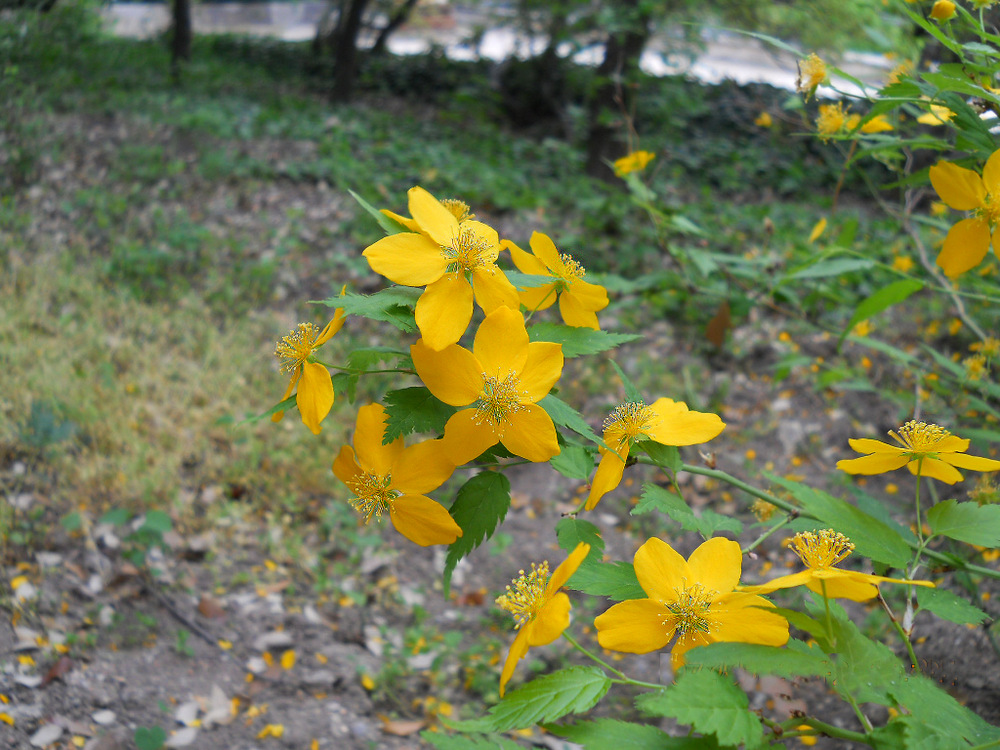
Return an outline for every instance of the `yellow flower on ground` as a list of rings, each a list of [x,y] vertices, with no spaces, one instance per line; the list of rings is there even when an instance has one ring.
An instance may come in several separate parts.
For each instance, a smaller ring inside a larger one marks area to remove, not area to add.
[[[631,446],[642,437],[667,446],[683,446],[704,443],[718,436],[726,426],[716,414],[690,411],[685,403],[674,401],[668,398],[661,398],[648,406],[642,401],[626,402],[618,406],[604,422],[603,440],[607,448],[600,446],[601,459],[595,474],[585,508],[591,511],[604,495],[616,488],[620,483]]]
[[[827,218],[821,217],[811,230],[808,240],[809,243],[815,242],[824,232],[827,226]]]
[[[418,300],[415,311],[416,322],[426,345],[437,351],[457,342],[465,332],[472,317],[474,300],[488,313],[502,306],[520,308],[517,291],[496,263],[499,253],[499,236],[493,228],[470,218],[460,220],[455,213],[422,188],[414,187],[408,191],[410,212],[420,231],[399,233],[387,236],[367,248],[363,253],[373,270],[398,284],[427,287]]]
[[[672,667],[677,670],[684,664],[686,652],[695,647],[716,642],[739,642],[783,646],[789,637],[787,620],[772,611],[773,605],[757,595],[735,590],[741,574],[741,550],[737,542],[717,537],[703,542],[686,561],[670,545],[657,538],[651,538],[639,548],[634,557],[634,566],[637,579],[648,598],[623,601],[613,606],[595,619],[600,646],[611,650],[630,653],[646,653],[664,648],[677,636],[671,654]]]
[[[904,273],[908,273],[914,266],[914,261],[908,256],[896,255],[893,259],[892,268],[897,271]]]
[[[655,154],[651,152],[643,150],[639,150],[631,153],[614,161],[613,165],[616,176],[623,177],[630,173],[642,171],[655,158]]]
[[[917,122],[922,124],[934,126],[942,125],[954,118],[954,112],[945,106],[932,104],[930,107],[930,111],[921,115],[917,118]]]
[[[550,575],[547,560],[537,567],[533,562],[531,572],[519,571],[519,577],[506,587],[506,593],[495,600],[497,605],[514,616],[518,633],[509,650],[500,678],[499,693],[503,698],[506,685],[512,675],[518,661],[526,655],[529,647],[547,645],[559,637],[569,625],[570,600],[568,596],[560,590],[578,568],[590,552],[590,544],[579,543],[573,551]]]
[[[935,20],[941,22],[951,20],[956,14],[956,4],[950,0],[937,0],[931,10],[930,17]]]
[[[971,351],[976,351],[988,358],[997,357],[1000,353],[1000,339],[993,337],[988,337],[980,342],[975,342],[969,346]]]
[[[527,253],[512,242],[506,240],[502,244],[510,250],[513,261],[518,270],[526,274],[555,277],[553,282],[519,292],[521,303],[530,311],[548,309],[558,298],[560,312],[565,323],[570,326],[600,329],[596,312],[605,308],[609,303],[607,291],[601,286],[584,281],[585,269],[568,254],[560,254],[551,239],[543,233],[534,232],[530,239],[531,254]]]
[[[296,390],[296,404],[304,424],[315,434],[322,432],[320,424],[330,411],[334,402],[334,393],[331,375],[325,366],[309,360],[315,352],[343,327],[344,319],[343,309],[337,308],[332,319],[321,331],[311,323],[302,323],[294,330],[279,341],[274,353],[281,363],[281,371],[290,374],[289,383],[281,400],[284,401]],[[285,413],[279,410],[272,415],[272,422],[279,422]]]
[[[972,381],[976,381],[981,380],[984,375],[987,371],[986,356],[979,354],[967,358],[963,360],[963,365],[965,369],[967,378]]]
[[[819,105],[819,115],[816,122],[817,131],[823,141],[827,141],[830,137],[839,133],[848,125],[848,114],[842,102],[838,102],[834,104]]]
[[[434,396],[452,406],[465,407],[450,418],[445,428],[444,447],[455,466],[464,464],[499,442],[514,454],[534,462],[545,462],[559,453],[555,428],[550,416],[536,403],[546,396],[561,374],[564,362],[561,344],[547,342],[529,342],[522,313],[507,307],[500,307],[487,315],[475,335],[472,352],[453,343],[440,351],[435,351],[421,339],[410,348],[416,372]]]
[[[754,124],[760,127],[769,128],[773,126],[773,118],[768,112],[762,111],[754,121]]]
[[[873,439],[850,439],[849,444],[856,452],[870,454],[858,458],[838,461],[836,467],[850,474],[874,475],[880,474],[906,466],[911,474],[937,479],[948,484],[954,484],[964,478],[957,468],[986,472],[1000,470],[1000,461],[966,454],[970,441],[953,435],[937,425],[914,421],[910,421],[900,427],[898,433],[890,430],[889,435],[900,444],[897,446]]]
[[[741,591],[754,594],[767,594],[776,590],[804,585],[810,590],[829,598],[842,598],[854,601],[866,601],[875,597],[878,593],[877,584],[883,582],[918,585],[933,587],[933,582],[897,579],[841,569],[834,566],[852,553],[855,546],[847,537],[830,529],[825,529],[817,532],[802,532],[793,536],[790,545],[808,569],[797,573],[776,578],[762,585],[740,587]]]
[[[386,513],[397,531],[418,545],[450,544],[464,533],[444,507],[424,494],[441,486],[453,473],[455,466],[449,459],[440,440],[429,440],[405,448],[402,436],[384,445],[386,414],[381,404],[370,404],[359,409],[352,446],[343,446],[333,464],[333,473],[357,495],[350,504],[369,521]]]
[[[799,92],[805,94],[806,100],[810,97],[817,87],[827,79],[827,69],[823,60],[813,52],[798,63],[798,75],[796,83],[796,87]]]
[[[929,168],[929,177],[934,188],[943,201],[950,207],[959,210],[972,212],[972,217],[961,220],[950,228],[936,262],[950,278],[954,278],[979,264],[988,252],[991,242],[991,235],[1000,220],[1000,150],[996,150],[989,158],[984,167],[982,177],[976,172],[945,160]]]
[[[888,132],[894,130],[893,125],[889,122],[884,114],[879,114],[867,121],[861,128],[861,132],[867,134],[872,134],[884,132]]]

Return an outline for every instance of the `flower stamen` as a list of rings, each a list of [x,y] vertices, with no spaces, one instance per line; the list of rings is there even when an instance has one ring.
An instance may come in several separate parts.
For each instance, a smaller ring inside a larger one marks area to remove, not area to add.
[[[513,579],[511,585],[506,586],[506,593],[494,600],[498,606],[512,615],[516,623],[514,629],[518,629],[535,618],[545,601],[544,593],[550,577],[550,572],[548,562],[544,561],[539,565],[532,563],[530,574],[521,569],[517,578]]]
[[[850,555],[856,547],[846,536],[831,529],[824,529],[817,533],[807,532],[800,532],[793,537],[791,544],[795,552],[806,566],[811,569],[823,569],[832,567]]]
[[[915,456],[923,456],[934,452],[945,438],[949,437],[951,433],[935,424],[930,424],[911,420],[899,428],[898,433],[890,430],[889,435]]]
[[[612,449],[622,449],[648,429],[654,416],[653,410],[640,400],[621,404],[604,420],[605,440]]]
[[[274,354],[281,362],[280,371],[286,373],[290,373],[305,363],[315,350],[315,342],[321,332],[319,328],[311,323],[300,323],[297,327],[277,343]]]
[[[466,203],[457,199],[446,199],[439,200],[443,207],[455,216],[459,223],[474,219],[475,215],[471,211],[470,206]]]
[[[474,420],[478,426],[488,422],[495,432],[499,432],[501,427],[508,421],[510,416],[524,409],[523,400],[528,400],[528,394],[519,388],[520,384],[517,373],[512,372],[502,379],[498,376],[482,374],[484,385],[477,404]]]
[[[718,592],[707,589],[699,582],[683,589],[674,589],[677,593],[677,600],[670,602],[662,602],[666,608],[668,617],[663,623],[665,626],[674,628],[681,635],[692,632],[705,633],[710,633],[716,625],[713,619],[708,615],[713,600],[718,596]]]
[[[393,500],[403,494],[397,490],[391,488],[391,475],[384,476],[366,472],[351,487],[358,496],[350,502],[353,507],[364,516],[367,524],[373,516],[380,518],[383,514],[391,511]]]
[[[586,272],[584,267],[569,254],[564,253],[559,256],[564,267],[563,272],[558,276],[565,281],[569,282],[583,279]]]
[[[458,235],[452,240],[452,246],[441,246],[442,256],[447,259],[449,264],[448,268],[449,272],[455,271],[468,272],[478,269],[490,271],[495,264],[490,254],[491,246],[487,240],[470,228],[464,228],[460,227]]]

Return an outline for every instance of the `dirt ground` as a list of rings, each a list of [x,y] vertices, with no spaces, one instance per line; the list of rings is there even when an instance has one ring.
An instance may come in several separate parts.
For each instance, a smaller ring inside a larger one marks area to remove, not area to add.
[[[416,732],[436,724],[425,698],[451,703],[456,716],[477,699],[456,688],[439,688],[420,674],[431,666],[413,659],[414,677],[396,687],[397,700],[389,702],[367,688],[362,677],[379,675],[387,643],[412,623],[414,606],[426,609],[434,629],[472,628],[489,619],[492,600],[521,567],[541,558],[562,559],[551,529],[572,506],[584,483],[565,479],[544,465],[513,471],[514,503],[501,531],[510,537],[501,554],[478,549],[456,572],[452,597],[445,601],[440,588],[441,552],[415,547],[385,527],[383,546],[365,555],[351,584],[355,591],[375,592],[364,605],[315,595],[302,568],[287,564],[267,565],[261,531],[252,520],[189,535],[170,533],[168,548],[150,562],[158,575],[145,577],[122,557],[117,529],[97,526],[69,534],[56,522],[32,550],[7,550],[6,579],[18,575],[17,562],[30,563],[37,596],[13,626],[8,615],[0,626],[0,711],[13,719],[12,726],[0,722],[0,748],[133,748],[137,728],[166,730],[169,746],[200,750],[258,748],[396,749],[427,747]],[[893,409],[868,398],[816,391],[807,380],[793,377],[778,385],[761,376],[780,354],[779,322],[756,318],[737,328],[702,380],[706,395],[726,384],[721,414],[729,428],[711,446],[719,467],[743,477],[750,468],[748,435],[757,454],[752,463],[823,484],[836,459],[846,457],[847,437],[883,433],[896,425]],[[184,137],[162,126],[64,116],[58,123],[67,137],[86,141],[59,164],[48,164],[28,195],[37,208],[35,230],[69,237],[74,218],[64,213],[59,198],[78,186],[98,184],[111,152],[125,141],[163,143],[170,154],[185,155]],[[169,198],[211,228],[264,234],[293,207],[304,208],[301,231],[319,236],[325,223],[344,212],[347,199],[320,185],[272,184],[248,197],[240,183]],[[918,656],[950,692],[992,722],[1000,722],[1000,667],[983,631],[920,617]],[[746,678],[754,705],[776,716],[803,707],[832,722],[854,727],[852,715],[834,707],[823,686]],[[605,532],[610,557],[630,560],[644,530],[626,512],[641,483],[641,470],[633,469],[633,483],[605,500],[589,518]],[[54,520],[66,510],[46,506],[47,467],[15,449],[0,457],[5,502],[43,509]],[[705,364],[667,321],[650,321],[647,343],[616,355],[626,372],[644,362]],[[681,477],[694,507],[746,515],[746,501],[699,476]],[[328,294],[304,269],[282,275],[283,304]],[[620,666],[638,679],[663,677],[661,657],[654,655],[624,659]],[[750,579],[766,559],[783,566],[790,554],[771,539],[747,568]],[[292,149],[308,152],[309,144],[262,142],[251,145],[266,160]],[[211,503],[220,487],[191,486],[190,503]],[[660,534],[687,555],[699,540],[662,530]],[[538,731],[520,741],[554,749],[568,745]],[[813,354],[833,350],[834,343],[821,337],[798,343]],[[531,654],[551,664],[567,655],[563,645]],[[323,545],[317,526],[303,526],[306,547]],[[63,656],[57,646],[70,634],[85,646]],[[439,668],[454,682],[463,665],[447,658]],[[516,217],[495,217],[503,232],[520,232]],[[577,619],[590,610],[602,602],[580,602]],[[254,570],[257,583],[236,583],[247,570]],[[513,629],[494,632],[505,645],[513,638]],[[598,427],[603,405],[593,404],[594,428]],[[293,650],[296,663],[281,665],[281,656]],[[685,449],[685,458],[697,462],[697,450]],[[522,663],[515,684],[528,674]]]

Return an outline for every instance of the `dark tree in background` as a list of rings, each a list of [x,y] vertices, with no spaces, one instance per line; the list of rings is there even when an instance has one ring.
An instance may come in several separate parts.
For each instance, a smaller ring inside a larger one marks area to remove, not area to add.
[[[191,0],[173,0],[171,32],[170,37],[171,59],[171,74],[176,82],[180,76],[180,69],[182,62],[190,61],[191,57],[192,33],[192,21]]]

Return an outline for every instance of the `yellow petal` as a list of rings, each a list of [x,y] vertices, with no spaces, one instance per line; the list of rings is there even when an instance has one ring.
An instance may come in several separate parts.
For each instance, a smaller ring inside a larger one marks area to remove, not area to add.
[[[913,459],[907,466],[911,474],[917,475],[918,471],[920,476],[931,478],[950,484],[954,484],[962,480],[963,476],[957,469],[941,460],[925,457],[918,461]]]
[[[491,265],[478,268],[472,271],[472,287],[476,301],[485,312],[489,313],[501,307],[507,307],[516,310],[520,310],[520,297],[516,288],[509,280],[501,269],[495,265]]]
[[[547,395],[560,377],[564,364],[564,358],[561,345],[550,342],[532,342],[527,345],[527,358],[520,379],[520,388],[526,395],[526,399],[531,402],[537,402]]]
[[[614,605],[595,619],[594,624],[598,631],[598,642],[604,648],[625,653],[646,653],[664,648],[674,636],[674,629],[664,626],[665,609],[661,603],[652,599],[637,599],[624,601]]]
[[[871,581],[851,576],[848,571],[842,571],[838,569],[814,570],[814,575],[806,585],[811,591],[831,599],[843,598],[853,601],[867,601],[878,595],[878,588]]]
[[[568,289],[568,293],[580,302],[584,309],[596,312],[603,309],[608,305],[609,301],[607,290],[602,286],[581,280],[577,280],[570,283]]]
[[[510,240],[504,240],[500,242],[501,247],[509,250],[515,266],[520,272],[531,275],[551,275],[543,262],[535,256],[525,251]]]
[[[296,397],[296,403],[301,415],[303,423],[315,434],[319,434],[321,430],[320,423],[328,414],[334,402],[334,392],[331,377],[327,368],[317,363],[307,362],[303,364],[302,376],[299,382]]]
[[[547,585],[545,593],[549,597],[555,594],[569,579],[576,571],[589,553],[591,548],[589,544],[580,542],[568,556],[553,572]]]
[[[490,226],[482,222],[474,220],[468,220],[461,223],[460,228],[461,232],[471,232],[475,237],[480,245],[486,248],[479,256],[480,259],[492,264],[495,263],[499,256],[500,246],[499,236],[496,230]]]
[[[411,541],[421,546],[453,543],[458,537],[462,536],[462,530],[444,507],[435,501],[422,495],[404,495],[393,500],[390,507],[390,518],[397,531]]]
[[[443,439],[446,454],[456,466],[460,466],[476,458],[499,441],[498,435],[492,430],[488,424],[477,424],[476,419],[476,409],[466,409],[456,413],[451,417],[446,425]]]
[[[824,216],[815,224],[808,238],[808,242],[812,243],[822,235],[826,228],[827,224],[827,220]]]
[[[710,635],[696,631],[693,631],[681,634],[671,649],[671,666],[675,674],[686,663],[685,654],[690,650],[698,646],[704,646],[716,641],[714,634]]]
[[[745,593],[732,593],[721,598],[712,610],[716,626],[712,631],[712,635],[716,641],[754,643],[775,646],[785,645],[789,637],[789,627],[786,619],[773,611],[774,606],[761,597]]]
[[[878,453],[853,459],[837,461],[836,468],[850,474],[875,475],[898,469],[905,465],[909,460],[907,456],[899,454]]]
[[[625,464],[624,459],[614,452],[607,451],[603,454],[594,477],[591,483],[591,489],[584,509],[588,511],[593,509],[605,494],[614,490],[621,482]]]
[[[415,318],[425,345],[438,352],[451,344],[457,343],[467,329],[472,317],[473,309],[473,291],[463,275],[458,273],[446,273],[438,280],[428,285],[418,300],[415,309]]]
[[[739,544],[734,541],[720,537],[716,537],[703,542],[688,558],[688,563],[693,579],[699,582],[707,589],[723,594],[733,591],[739,582],[741,571],[742,556]]]
[[[455,467],[448,455],[443,440],[427,440],[405,448],[392,466],[392,487],[405,494],[423,494],[438,488],[453,474]]]
[[[393,212],[387,209],[380,209],[381,213],[404,227],[409,231],[415,233],[420,233],[420,226],[412,219]]]
[[[565,265],[562,261],[556,247],[550,237],[543,233],[535,231],[530,238],[529,243],[533,253],[550,271],[562,271]]]
[[[356,463],[353,449],[349,446],[342,446],[340,451],[332,466],[332,470],[336,477],[345,484],[352,488],[361,477],[363,473]]]
[[[320,333],[313,345],[314,349],[324,344],[338,332],[343,327],[345,320],[344,310],[341,308],[337,308],[334,313],[333,317]],[[346,286],[341,289],[342,295]]]
[[[456,345],[449,346],[440,351],[432,351],[421,339],[411,346],[411,355],[417,374],[434,396],[451,406],[464,406],[478,400],[483,388],[482,367],[474,355],[465,349]]]
[[[662,602],[677,601],[678,593],[694,583],[698,580],[691,570],[686,560],[667,543],[656,537],[652,537],[639,547],[634,557],[635,572],[640,585],[650,598]]]
[[[804,585],[808,585],[814,578],[812,569],[807,569],[797,573],[775,578],[761,585],[747,586],[740,586],[739,592],[754,594],[768,594],[780,589],[784,589]]]
[[[487,315],[477,331],[473,346],[473,351],[485,374],[503,379],[510,373],[521,373],[528,358],[528,336],[521,313],[508,307],[500,307]]]
[[[529,288],[519,293],[521,304],[530,311],[542,310],[547,309],[553,305],[557,299],[556,282],[542,286]]]
[[[352,440],[358,463],[365,471],[381,476],[386,476],[392,473],[394,463],[403,452],[404,443],[401,437],[387,445],[383,445],[385,429],[385,413],[381,404],[369,404],[358,409],[355,433]]]
[[[941,460],[953,466],[963,469],[984,472],[991,472],[1000,470],[1000,461],[988,458],[957,453],[951,454],[940,455]]]
[[[997,150],[988,158],[983,170],[983,181],[986,191],[991,194],[996,194],[1000,189],[1000,150]]]
[[[501,698],[504,696],[506,685],[513,673],[515,667],[518,661],[525,656],[528,650],[527,635],[526,629],[522,628],[518,633],[509,650],[504,665],[500,679],[499,688],[499,694]]]
[[[600,328],[597,315],[593,312],[584,308],[579,299],[567,290],[559,298],[559,305],[561,317],[566,325],[574,327],[586,327],[596,330]]]
[[[938,442],[935,446],[934,452],[938,453],[947,452],[964,452],[968,450],[970,443],[969,439],[963,439],[955,435],[949,435]]]
[[[942,249],[937,257],[936,262],[949,278],[954,278],[976,266],[982,261],[989,249],[991,237],[988,223],[981,218],[976,217],[962,220],[953,225],[946,236]]]
[[[545,462],[560,453],[554,424],[543,408],[534,404],[525,404],[522,409],[508,416],[508,423],[499,440],[512,453],[533,462]]]
[[[555,640],[566,630],[570,622],[569,614],[571,606],[569,598],[565,593],[560,592],[553,595],[541,608],[533,621],[527,626],[528,632],[528,646],[535,646],[547,645]]]
[[[291,375],[286,390],[279,402],[288,398],[292,393],[301,375],[301,368],[296,368]],[[277,423],[281,421],[284,414],[284,410],[273,413],[271,417],[272,422]]]
[[[664,445],[683,446],[707,442],[720,434],[725,427],[725,423],[715,414],[690,411],[684,402],[675,402],[667,398],[661,398],[652,404],[651,408],[655,415],[653,423],[644,432],[648,437]]]
[[[367,248],[363,254],[374,271],[396,283],[411,286],[423,286],[439,279],[447,271],[447,260],[441,253],[439,246],[422,234],[410,233],[398,233],[383,238]]]
[[[851,448],[860,453],[890,453],[900,455],[906,451],[903,448],[880,441],[866,438],[850,439],[848,441]]]
[[[459,225],[457,218],[426,190],[416,185],[408,191],[408,204],[411,215],[423,231],[438,245],[436,249],[440,256],[440,246],[451,246],[453,239],[458,235]]]
[[[970,211],[983,205],[986,195],[986,190],[981,177],[976,172],[946,161],[942,161],[929,168],[929,177],[932,185],[944,203],[954,209]]]

